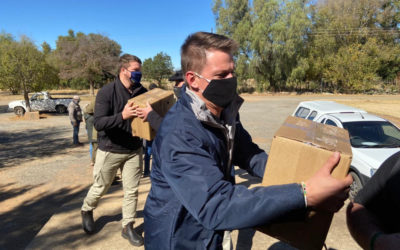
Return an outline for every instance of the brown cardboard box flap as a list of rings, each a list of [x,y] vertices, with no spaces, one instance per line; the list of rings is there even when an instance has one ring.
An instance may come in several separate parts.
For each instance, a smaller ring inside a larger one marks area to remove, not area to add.
[[[278,185],[293,183],[299,183],[308,179],[318,171],[335,151],[341,152],[341,157],[339,163],[332,172],[332,176],[339,179],[343,179],[347,175],[352,157],[348,134],[344,129],[317,123],[300,118],[292,117],[288,117],[282,126],[276,133],[273,139],[269,156],[262,183],[263,186]],[[310,212],[303,221],[275,223],[257,228],[260,231],[290,244],[300,249],[321,249],[328,233],[333,215],[332,213]]]
[[[172,91],[168,91],[158,88],[156,88],[137,96],[127,101],[130,102],[134,102],[134,105],[137,105],[142,108],[146,107],[148,102],[156,113],[164,118],[165,115],[175,102],[174,95]],[[141,118],[133,117],[131,125],[132,131],[132,135],[140,137],[149,141],[155,138],[156,132],[150,125],[149,122],[144,122]]]
[[[348,132],[347,130],[337,127],[323,124],[300,118],[289,116],[282,125],[276,133],[274,137],[284,137],[290,139],[312,144],[312,145],[323,148],[330,151],[337,151],[346,154],[350,155],[352,154]]]

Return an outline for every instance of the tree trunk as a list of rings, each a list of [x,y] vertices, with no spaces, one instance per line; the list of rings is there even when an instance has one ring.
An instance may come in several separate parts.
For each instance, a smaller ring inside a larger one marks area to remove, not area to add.
[[[26,107],[28,112],[31,112],[31,109],[29,99],[28,92],[24,89],[23,91],[24,99],[26,103]]]
[[[94,96],[94,82],[90,81],[90,95],[93,96]]]

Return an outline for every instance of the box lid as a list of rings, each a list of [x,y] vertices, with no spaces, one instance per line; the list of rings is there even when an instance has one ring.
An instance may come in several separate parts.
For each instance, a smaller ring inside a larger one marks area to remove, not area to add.
[[[322,148],[331,151],[337,151],[343,154],[351,155],[352,154],[349,137],[347,130],[333,126],[328,125],[315,122],[301,118],[289,116],[282,125],[276,133],[274,137],[282,137],[310,144],[314,146]]]
[[[147,102],[151,105],[163,99],[173,97],[173,92],[171,91],[164,90],[159,88],[155,88],[153,89],[148,91],[135,97],[128,100],[128,102],[133,102],[141,107],[145,107]]]

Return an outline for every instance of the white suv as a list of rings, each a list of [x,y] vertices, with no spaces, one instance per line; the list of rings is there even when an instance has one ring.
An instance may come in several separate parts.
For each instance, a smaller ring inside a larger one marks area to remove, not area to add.
[[[295,116],[325,124],[335,126],[346,129],[349,133],[353,156],[350,169],[350,173],[353,177],[354,181],[351,187],[350,198],[354,198],[357,193],[387,158],[400,150],[400,130],[395,125],[384,119],[374,115],[370,114],[363,110],[344,105],[331,101],[306,101],[300,103],[293,114]]]

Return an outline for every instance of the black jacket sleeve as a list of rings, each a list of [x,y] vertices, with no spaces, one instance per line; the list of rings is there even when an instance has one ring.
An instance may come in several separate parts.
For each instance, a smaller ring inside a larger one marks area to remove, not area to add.
[[[112,92],[107,90],[107,88],[103,88],[99,90],[96,99],[95,107],[94,122],[94,126],[97,131],[101,131],[114,128],[119,126],[123,123],[122,112],[117,113],[113,115],[112,104]]]

